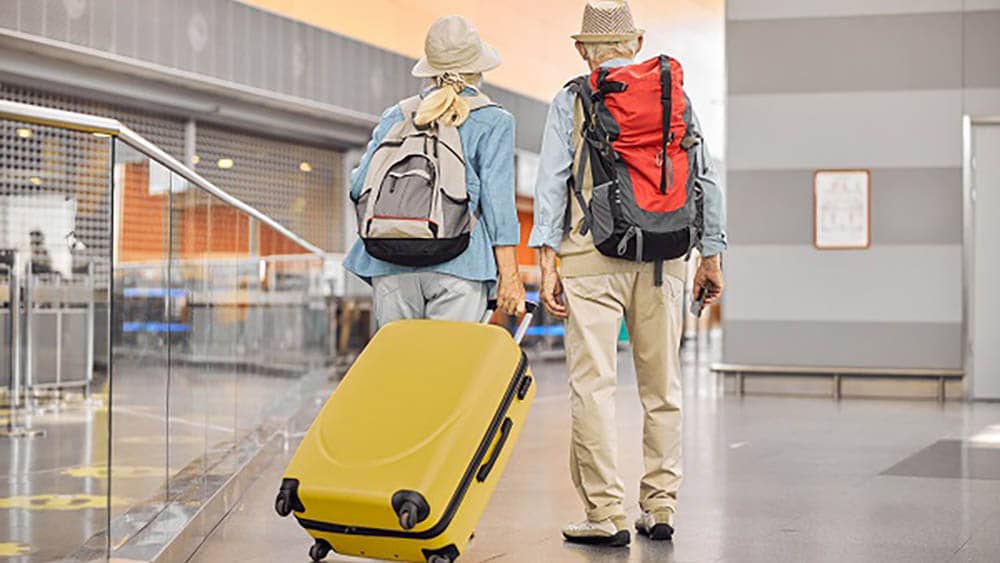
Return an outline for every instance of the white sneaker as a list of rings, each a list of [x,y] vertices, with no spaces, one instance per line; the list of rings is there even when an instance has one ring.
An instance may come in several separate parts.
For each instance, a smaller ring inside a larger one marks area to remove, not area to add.
[[[604,545],[616,547],[627,546],[630,542],[630,532],[617,524],[612,517],[598,522],[587,520],[563,526],[562,533],[566,541],[591,545]]]
[[[653,512],[649,512],[643,511],[641,515],[635,522],[635,527],[640,534],[648,537],[653,540],[671,541],[674,532],[673,523],[673,511],[666,509]]]

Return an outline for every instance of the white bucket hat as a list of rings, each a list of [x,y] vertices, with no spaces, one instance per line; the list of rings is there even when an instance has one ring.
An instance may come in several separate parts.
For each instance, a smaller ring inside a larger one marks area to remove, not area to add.
[[[428,31],[425,42],[425,56],[419,60],[413,68],[412,75],[419,78],[430,78],[449,72],[461,74],[472,74],[484,72],[498,67],[501,62],[500,56],[495,49],[482,41],[478,31],[472,22],[461,16],[455,15],[442,18],[433,23]]]
[[[644,35],[644,30],[636,28],[631,10],[627,0],[599,0],[588,2],[584,11],[583,20],[580,33],[572,36],[574,40],[581,42],[614,42],[630,40]]]

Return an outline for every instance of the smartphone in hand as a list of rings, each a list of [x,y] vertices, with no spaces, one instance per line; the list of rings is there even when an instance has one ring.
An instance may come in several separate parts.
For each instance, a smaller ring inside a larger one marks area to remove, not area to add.
[[[705,299],[708,293],[707,288],[703,287],[696,287],[693,291],[693,297],[689,312],[696,317],[700,318],[701,315],[705,307]]]

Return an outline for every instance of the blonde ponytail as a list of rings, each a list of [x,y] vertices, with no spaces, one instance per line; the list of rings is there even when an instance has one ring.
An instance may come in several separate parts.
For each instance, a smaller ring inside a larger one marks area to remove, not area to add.
[[[436,89],[422,100],[418,107],[414,122],[418,126],[424,126],[434,122],[438,122],[446,126],[457,127],[466,121],[470,112],[469,104],[460,94],[466,87],[478,85],[481,75],[461,75],[450,72],[438,76],[434,78]]]

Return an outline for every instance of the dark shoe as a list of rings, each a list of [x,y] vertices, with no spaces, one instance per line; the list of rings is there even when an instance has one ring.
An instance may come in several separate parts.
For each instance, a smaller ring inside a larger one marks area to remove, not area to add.
[[[644,511],[635,524],[637,530],[640,534],[657,541],[671,541],[674,531],[673,524],[673,511],[669,510],[661,510],[654,512],[648,512]]]

